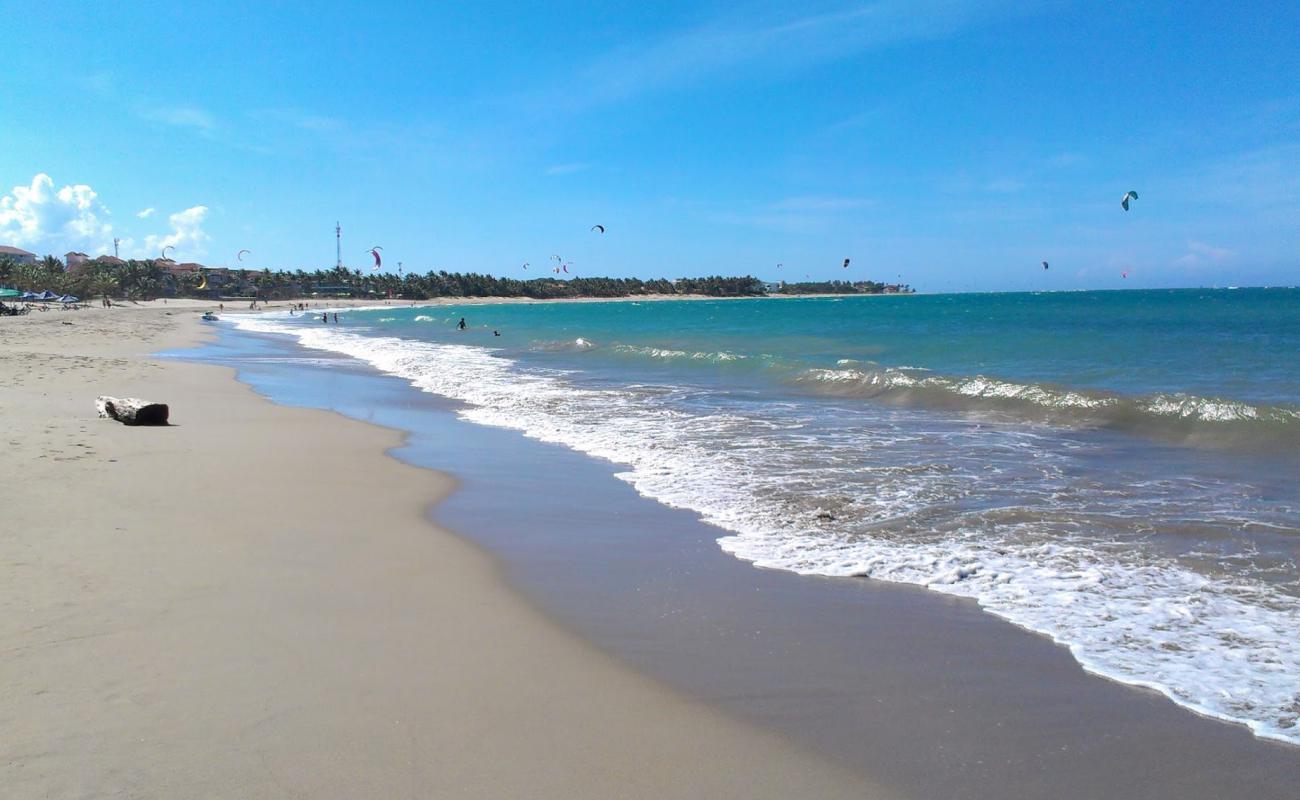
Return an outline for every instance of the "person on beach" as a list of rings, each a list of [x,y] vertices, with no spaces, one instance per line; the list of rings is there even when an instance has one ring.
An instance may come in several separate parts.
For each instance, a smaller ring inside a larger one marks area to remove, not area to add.
[[[463,331],[466,327],[466,321],[463,316],[458,323],[458,329]]]

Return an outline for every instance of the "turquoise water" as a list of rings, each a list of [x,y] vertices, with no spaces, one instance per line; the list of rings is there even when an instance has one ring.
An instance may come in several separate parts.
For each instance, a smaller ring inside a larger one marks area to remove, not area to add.
[[[1300,351],[1300,290],[1248,289],[859,297],[737,301],[682,301],[580,304],[550,304],[448,307],[437,309],[441,321],[468,315],[471,335],[503,330],[507,347],[584,338],[608,351],[620,344],[699,354],[731,353],[769,364],[783,360],[793,366],[834,368],[844,358],[894,367],[916,366],[951,375],[985,374],[1026,383],[1048,382],[1132,393],[1181,392],[1265,402],[1300,403],[1300,371],[1293,356]],[[407,323],[422,313],[403,310],[389,324]]]
[[[511,428],[613,462],[637,492],[716,524],[721,548],[759,566],[827,576],[902,581],[976,599],[985,610],[1057,639],[1088,669],[1122,681],[1151,686],[1191,709],[1248,725],[1259,734],[1300,744],[1300,571],[1300,370],[1293,356],[1300,344],[1300,291],[1247,289],[841,298],[387,307],[340,313],[340,325],[289,315],[238,319],[240,327],[290,337],[304,346],[344,353],[462,404],[460,415],[471,422]]]

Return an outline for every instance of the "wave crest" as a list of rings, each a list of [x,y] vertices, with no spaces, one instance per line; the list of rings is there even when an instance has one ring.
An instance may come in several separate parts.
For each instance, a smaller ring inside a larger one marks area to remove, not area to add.
[[[1184,444],[1230,447],[1294,447],[1300,440],[1300,409],[1176,393],[1133,397],[1101,391],[1069,388],[1045,383],[1021,383],[985,376],[946,376],[914,368],[893,368],[856,365],[832,369],[806,369],[791,380],[795,384],[821,394],[872,399],[895,404],[959,410],[1003,412],[1036,421],[1072,427],[1109,428]]]

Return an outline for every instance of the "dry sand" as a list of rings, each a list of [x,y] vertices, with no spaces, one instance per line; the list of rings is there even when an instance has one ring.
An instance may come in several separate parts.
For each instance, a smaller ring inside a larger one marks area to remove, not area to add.
[[[780,738],[690,701],[637,674],[553,624],[505,587],[493,562],[476,548],[425,521],[425,506],[454,487],[445,476],[400,464],[382,453],[400,443],[399,434],[321,412],[280,407],[258,397],[223,368],[149,359],[147,353],[197,340],[203,332],[194,310],[211,304],[184,302],[0,318],[0,415],[5,427],[0,467],[0,782],[3,797],[315,798],[484,797],[886,797],[875,784]],[[94,416],[97,394],[139,396],[171,403],[173,427],[132,429]]]

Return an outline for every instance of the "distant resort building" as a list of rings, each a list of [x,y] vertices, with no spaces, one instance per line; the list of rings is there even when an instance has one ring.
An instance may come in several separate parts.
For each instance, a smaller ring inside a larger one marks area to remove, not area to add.
[[[174,277],[196,273],[203,269],[202,265],[192,262],[182,263],[178,263],[170,259],[158,259],[155,262],[165,273]]]
[[[66,270],[71,273],[79,272],[83,270],[90,260],[88,255],[84,253],[72,251],[65,254],[64,261]]]
[[[16,247],[0,245],[0,258],[8,258],[20,264],[35,264],[37,260],[37,256],[33,253]]]
[[[355,286],[338,285],[334,286],[318,285],[312,288],[312,297],[356,297],[356,295],[365,294],[364,291],[357,291]]]

